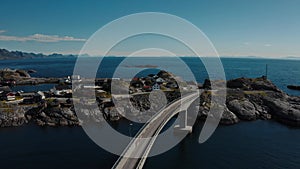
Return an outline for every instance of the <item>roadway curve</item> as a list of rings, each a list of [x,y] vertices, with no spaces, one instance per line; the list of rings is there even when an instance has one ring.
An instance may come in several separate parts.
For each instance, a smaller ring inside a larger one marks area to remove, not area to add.
[[[142,168],[149,153],[156,139],[160,132],[170,119],[181,111],[183,110],[187,110],[191,103],[195,101],[199,97],[199,93],[197,91],[196,93],[192,93],[181,98],[181,99],[174,102],[170,104],[165,108],[156,114],[145,124],[131,141],[127,147],[123,152],[112,168],[115,169],[127,169]]]

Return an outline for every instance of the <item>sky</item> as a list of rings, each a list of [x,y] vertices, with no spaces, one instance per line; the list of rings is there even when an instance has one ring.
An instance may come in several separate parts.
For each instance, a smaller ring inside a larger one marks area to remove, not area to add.
[[[273,57],[300,56],[300,0],[190,0],[186,1],[168,0],[118,0],[87,0],[83,1],[69,0],[1,0],[0,21],[0,47],[5,49],[48,54],[52,53],[77,54],[81,49],[89,37],[96,31],[108,23],[121,17],[131,14],[143,12],[159,12],[171,14],[185,19],[192,23],[205,33],[221,56],[250,56]],[[119,55],[127,55],[135,50],[137,45],[144,43],[148,47],[154,44],[158,46],[170,45],[174,44],[157,39],[157,37],[145,37],[138,40],[133,40],[122,46],[114,48],[112,54]]]

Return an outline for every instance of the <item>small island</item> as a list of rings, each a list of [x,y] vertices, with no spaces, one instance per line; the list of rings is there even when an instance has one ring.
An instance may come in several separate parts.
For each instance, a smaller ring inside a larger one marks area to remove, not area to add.
[[[159,66],[153,65],[145,64],[147,65],[127,65],[124,67],[131,68],[156,68]]]
[[[117,79],[121,89],[129,86],[129,94],[131,103],[139,110],[146,110],[150,108],[149,94],[155,90],[159,90],[163,92],[167,98],[167,102],[171,102],[181,97],[180,91],[187,91],[185,92],[200,90],[201,92],[199,104],[198,120],[205,120],[211,107],[216,106],[224,110],[220,123],[224,125],[236,124],[241,121],[264,120],[275,120],[289,126],[300,127],[300,97],[288,95],[278,88],[269,80],[265,77],[251,78],[240,78],[227,81],[226,105],[220,105],[211,102],[211,94],[218,95],[218,91],[211,90],[211,83],[217,84],[222,81],[215,81],[205,80],[203,84],[198,84],[191,82],[180,82],[175,80],[176,78],[172,73],[162,70],[155,74],[151,74],[145,77],[136,77],[132,79]],[[0,127],[22,126],[28,123],[34,123],[40,126],[81,126],[81,121],[76,115],[73,104],[72,92],[73,92],[71,84],[75,81],[80,82],[86,80],[92,80],[82,78],[78,75],[59,78],[39,78],[31,77],[30,74],[36,71],[5,69],[0,71],[0,81],[1,85],[0,90]],[[95,94],[99,111],[96,111],[87,109],[82,111],[96,118],[97,122],[101,123],[104,120],[117,121],[123,117],[115,107],[113,101],[113,97],[110,91],[112,79],[106,78],[93,79],[96,85],[92,86],[84,85],[80,88],[91,89]],[[12,91],[10,87],[21,85],[38,85],[46,83],[54,84],[53,90],[45,91],[37,91],[28,93],[20,91]],[[151,116],[154,114],[134,114],[134,110],[124,110],[125,113],[129,112],[138,118],[145,118],[145,116]],[[82,103],[88,105],[88,101]]]

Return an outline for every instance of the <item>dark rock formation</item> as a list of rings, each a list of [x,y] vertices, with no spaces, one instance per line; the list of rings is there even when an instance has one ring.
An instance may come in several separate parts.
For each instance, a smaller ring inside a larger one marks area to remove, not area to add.
[[[225,106],[224,111],[222,115],[220,123],[226,125],[234,124],[239,122],[239,120],[237,116],[227,108]]]
[[[258,78],[241,78],[229,80],[227,84],[227,89],[221,88],[217,90],[211,90],[211,85],[216,86],[222,86],[223,80],[213,81],[206,80],[203,85],[204,90],[200,96],[200,101],[198,117],[203,120],[209,116],[214,118],[221,117],[220,124],[234,124],[244,120],[246,121],[260,119],[266,120],[273,119],[285,124],[292,126],[300,127],[300,97],[290,96],[279,89],[270,81],[263,77]],[[6,105],[0,105],[0,127],[19,126],[29,121],[33,121],[40,126],[67,126],[80,125],[80,121],[76,115],[70,99],[67,103],[61,103],[50,99],[44,102],[38,103],[34,106],[22,105],[17,105],[10,107]],[[181,93],[177,91],[169,91],[161,93],[166,96],[166,100],[161,100],[164,96],[158,96],[149,94],[149,93],[134,95],[130,99],[131,103],[136,110],[131,110],[125,103],[123,109],[125,113],[130,112],[132,116],[142,119],[150,116],[157,112],[161,107],[162,101],[166,101],[166,104],[171,102],[181,97]],[[106,107],[104,103],[99,102],[99,107],[92,108],[82,102],[82,113],[84,118],[91,119],[96,122],[101,122],[103,119],[103,114],[108,114],[111,120],[117,120],[121,117],[115,107],[113,103]],[[147,114],[135,113],[140,111],[144,112],[154,106],[156,111]],[[220,114],[209,113],[212,108],[223,111],[222,117]],[[161,71],[159,76],[166,77],[170,76],[168,72]],[[226,96],[226,102],[221,104],[216,101]],[[27,76],[23,71],[17,73],[21,76]],[[212,95],[218,99],[211,101]],[[225,89],[227,94],[225,95]]]
[[[288,85],[287,88],[293,90],[300,90],[300,86],[292,85]]]
[[[237,99],[230,101],[227,105],[229,110],[230,110],[237,115],[240,119],[245,120],[255,120],[256,118],[256,111],[255,107],[250,101],[246,100],[238,100]]]
[[[203,89],[210,90],[211,90],[213,85],[214,89],[212,90],[218,90],[225,87],[226,85],[226,81],[222,80],[215,80],[211,81],[210,79],[205,79],[205,80],[201,88]]]
[[[31,77],[28,71],[24,70],[14,69],[6,68],[0,70],[0,81],[2,84],[3,85],[33,85],[49,83],[58,83],[63,79],[61,78],[37,78]]]
[[[276,91],[280,91],[272,82],[266,79],[266,77],[262,76],[264,77],[256,78],[241,78],[230,80],[227,83],[227,87],[230,88],[234,88],[234,89],[238,88],[244,90],[267,90]]]
[[[172,74],[166,71],[162,70],[158,72],[157,75],[159,77],[164,78],[162,79],[167,79],[173,76],[172,75]]]
[[[207,90],[211,89],[211,81],[209,79],[205,79],[205,80],[202,86],[203,89],[209,89]]]
[[[27,123],[27,121],[24,115],[24,111],[23,109],[13,110],[15,109],[6,108],[6,110],[0,110],[0,127],[15,127],[23,125],[25,123]]]
[[[279,98],[265,97],[264,99],[263,97],[264,103],[269,109],[270,110],[270,114],[271,112],[275,118],[281,122],[291,125],[296,126],[300,126],[300,98],[292,97],[294,98],[289,97],[285,99],[286,98]]]
[[[55,107],[46,104],[35,108],[33,108],[26,112],[25,115],[27,119],[35,121],[38,125],[43,126],[70,126],[79,125],[79,121],[74,111],[71,110],[71,108],[63,108],[59,106],[55,106]]]
[[[22,78],[30,78],[30,75],[24,70],[17,70],[6,68],[1,70],[0,71],[1,79],[4,80],[18,80]]]
[[[241,120],[247,120],[264,119],[262,120],[274,119],[285,124],[292,126],[300,127],[300,97],[292,96],[288,95],[276,87],[272,82],[268,80],[264,77],[258,78],[241,78],[230,80],[228,81],[227,86],[226,104],[224,107],[224,112],[222,116],[221,123],[229,124],[233,124],[237,122],[236,117],[231,114],[232,113],[237,116]],[[204,91],[201,96],[199,115],[202,119],[206,117],[207,113],[212,105],[211,102],[211,93],[209,86],[210,82],[208,80],[203,83],[207,84]],[[225,97],[220,95],[219,97]]]
[[[30,78],[31,77],[27,71],[23,70],[16,70],[16,73],[20,74],[19,75],[19,77]]]

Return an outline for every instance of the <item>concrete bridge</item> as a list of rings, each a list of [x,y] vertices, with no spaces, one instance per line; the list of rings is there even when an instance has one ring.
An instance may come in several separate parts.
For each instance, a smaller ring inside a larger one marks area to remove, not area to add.
[[[132,169],[136,168],[140,169],[142,168],[153,145],[157,137],[163,128],[171,118],[175,116],[176,114],[180,113],[179,116],[181,117],[179,125],[175,126],[179,131],[192,132],[192,126],[187,126],[187,110],[190,105],[199,97],[199,93],[192,93],[184,96],[179,100],[175,101],[171,103],[165,108],[156,114],[145,124],[131,141],[127,147],[123,152],[112,168],[115,169]]]

